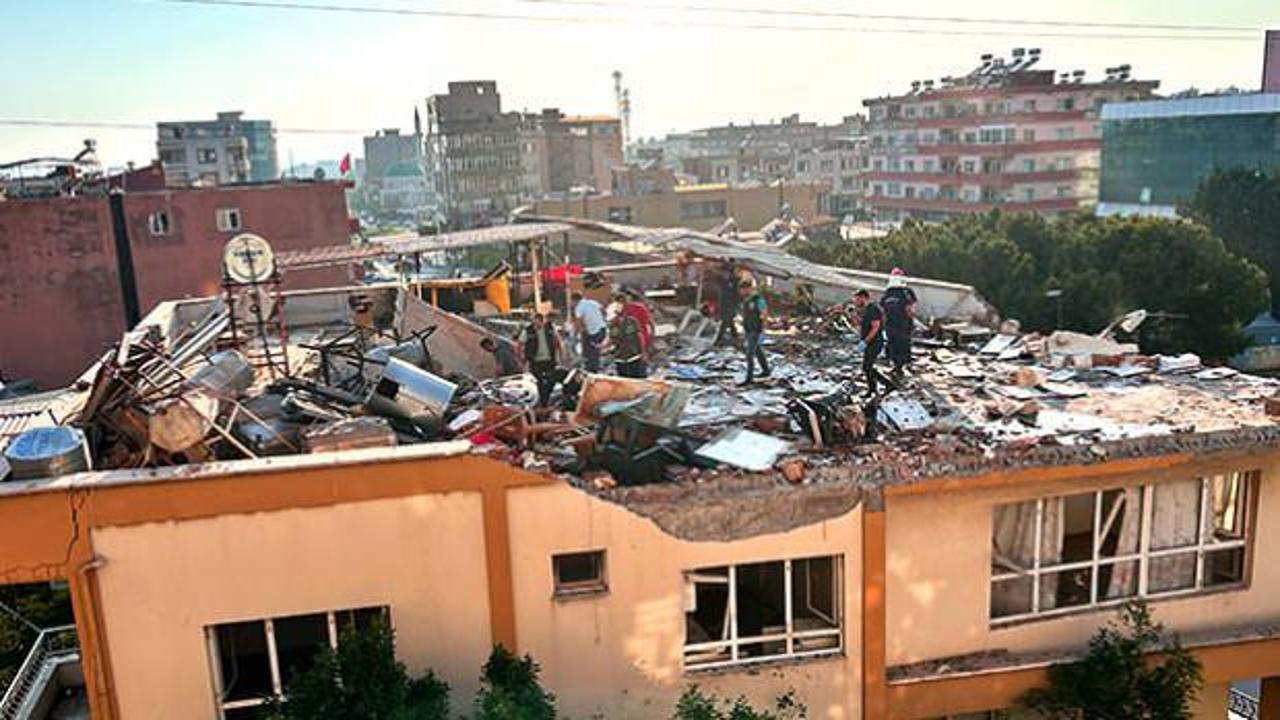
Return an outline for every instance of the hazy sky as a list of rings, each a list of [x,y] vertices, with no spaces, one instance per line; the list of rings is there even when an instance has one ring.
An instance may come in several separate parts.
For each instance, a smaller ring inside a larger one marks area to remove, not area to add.
[[[281,163],[361,154],[360,135],[381,127],[410,127],[414,106],[455,79],[496,79],[506,109],[557,107],[572,113],[613,113],[612,70],[621,69],[633,100],[633,134],[647,136],[731,121],[764,121],[797,111],[805,118],[829,121],[862,110],[862,98],[905,90],[912,80],[966,72],[983,52],[1005,52],[1016,46],[1043,48],[1042,67],[1100,73],[1104,67],[1130,62],[1140,78],[1160,79],[1164,90],[1232,85],[1256,89],[1261,79],[1262,33],[1241,40],[1036,37],[1032,33],[1169,34],[1173,31],[880,21],[829,17],[677,11],[676,7],[726,8],[1176,25],[1216,25],[1253,28],[1280,27],[1280,2],[1273,0],[1083,0],[1048,2],[908,0],[473,0],[295,0],[302,3],[569,18],[574,22],[364,14],[181,4],[166,0],[0,0],[0,30],[5,66],[0,75],[0,121],[15,119],[139,123],[212,117],[219,109],[244,109],[250,117],[274,119],[280,128],[351,129],[356,134],[308,135],[280,132]],[[153,130],[12,127],[0,123],[0,162],[34,155],[71,154],[85,137],[96,137],[105,163],[146,162],[155,154]],[[715,27],[711,24],[812,27],[821,31]],[[911,29],[1007,33],[994,36],[925,34]]]

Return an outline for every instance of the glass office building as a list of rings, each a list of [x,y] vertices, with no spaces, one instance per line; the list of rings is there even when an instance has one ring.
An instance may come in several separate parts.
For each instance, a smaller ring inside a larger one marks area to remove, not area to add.
[[[1107,104],[1102,108],[1102,149],[1099,214],[1174,215],[1179,202],[1192,198],[1201,180],[1217,167],[1280,168],[1280,93],[1257,93]]]

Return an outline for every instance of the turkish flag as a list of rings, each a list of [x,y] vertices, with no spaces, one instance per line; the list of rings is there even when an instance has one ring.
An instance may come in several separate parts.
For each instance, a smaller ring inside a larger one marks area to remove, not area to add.
[[[339,168],[340,175],[345,176],[351,171],[351,157],[349,153],[346,153],[343,157],[339,164]]]

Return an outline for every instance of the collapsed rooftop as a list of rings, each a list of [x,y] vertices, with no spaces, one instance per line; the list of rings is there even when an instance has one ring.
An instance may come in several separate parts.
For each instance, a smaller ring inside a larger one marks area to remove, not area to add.
[[[0,403],[0,437],[16,478],[37,487],[46,477],[96,470],[156,469],[270,457],[299,464],[297,456],[360,449],[362,458],[403,445],[442,443],[441,450],[484,454],[532,471],[552,474],[646,516],[681,538],[728,539],[795,527],[846,512],[879,488],[941,477],[965,477],[1034,466],[1081,465],[1152,455],[1258,450],[1280,446],[1275,380],[1202,365],[1198,356],[1149,356],[1111,337],[1062,332],[1040,337],[1000,326],[971,288],[915,279],[927,325],[918,330],[913,368],[899,386],[870,399],[862,396],[854,317],[822,300],[844,296],[851,287],[883,287],[884,276],[814,266],[768,245],[685,232],[614,228],[615,240],[661,246],[651,260],[679,249],[705,260],[731,255],[768,281],[772,320],[765,345],[774,366],[772,376],[749,388],[737,387],[746,366],[739,350],[711,347],[717,323],[697,310],[713,265],[694,260],[698,282],[648,282],[658,332],[650,381],[571,373],[547,410],[533,409],[536,392],[530,376],[499,377],[481,338],[509,343],[528,314],[494,312],[490,283],[504,278],[388,283],[284,293],[256,287],[256,294],[164,302],[68,389]],[[82,444],[32,454],[15,439],[40,426],[81,432]],[[614,284],[652,276],[651,262],[598,272],[592,292],[607,299]],[[306,263],[366,260],[369,250],[331,248],[305,254]],[[497,231],[506,238],[538,234],[519,225]],[[449,240],[417,240],[428,251]],[[810,283],[827,287],[825,293],[807,294]]]

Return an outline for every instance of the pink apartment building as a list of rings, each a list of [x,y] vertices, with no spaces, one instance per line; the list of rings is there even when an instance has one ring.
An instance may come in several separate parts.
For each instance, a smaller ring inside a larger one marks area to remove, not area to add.
[[[1101,148],[1099,109],[1106,103],[1150,98],[1159,82],[1130,79],[1130,66],[1109,67],[1104,80],[1088,82],[1083,71],[1060,72],[1036,68],[1041,51],[1017,49],[1009,60],[985,54],[979,67],[965,75],[915,82],[907,94],[864,100],[869,112],[869,166],[864,176],[867,202],[877,220],[895,222],[911,218],[938,222],[960,214],[1000,209],[1054,214],[1072,211],[1096,202]]]

